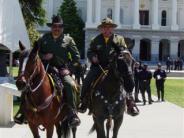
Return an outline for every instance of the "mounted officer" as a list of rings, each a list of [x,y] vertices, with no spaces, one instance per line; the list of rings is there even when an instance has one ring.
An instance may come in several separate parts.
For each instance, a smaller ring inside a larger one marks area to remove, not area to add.
[[[81,92],[81,104],[79,107],[78,111],[84,113],[86,110],[88,106],[88,102],[89,90],[92,82],[94,82],[103,71],[104,68],[106,68],[109,62],[109,58],[111,51],[115,50],[117,53],[121,53],[125,58],[126,59],[127,57],[127,61],[132,61],[128,59],[132,57],[131,56],[130,52],[127,50],[127,46],[125,42],[123,37],[119,35],[113,33],[114,29],[118,26],[109,18],[104,18],[98,28],[101,32],[99,35],[92,39],[90,46],[87,53],[88,58],[91,63],[91,66],[89,71],[84,81]],[[127,103],[127,110],[130,115],[136,115],[139,113],[134,108],[135,103],[134,102],[132,97],[132,93],[134,86],[133,77],[131,67],[131,63],[127,62],[127,66],[129,63],[129,68],[125,71],[120,72],[122,79],[127,78],[126,80],[121,83],[127,84],[123,86],[129,86],[124,88],[127,93],[128,100]],[[124,64],[120,65],[123,66],[123,65]]]
[[[74,84],[67,66],[70,60],[68,53],[70,53],[73,60],[72,63],[75,65],[79,64],[80,56],[79,52],[73,39],[73,38],[68,35],[63,34],[64,25],[62,20],[61,17],[57,16],[53,16],[52,21],[52,23],[47,23],[48,26],[51,27],[51,32],[44,34],[38,41],[38,45],[40,45],[39,55],[41,59],[45,66],[49,63],[49,67],[48,72],[50,73],[54,73],[61,79],[64,86],[65,93],[64,94],[66,99],[65,100],[70,107],[71,108],[71,112],[69,116],[69,121],[70,119],[69,125],[73,127],[77,126],[80,124],[80,120],[77,115],[76,110],[75,98],[74,93]],[[58,85],[60,84],[57,84],[58,88],[59,87]],[[16,118],[16,120],[18,119],[20,118]],[[58,72],[56,71],[59,70]]]
[[[73,89],[74,85],[73,82],[74,82],[71,77],[68,68],[69,61],[76,65],[79,64],[80,59],[80,55],[73,38],[68,35],[63,34],[64,27],[63,20],[58,16],[53,16],[52,23],[48,23],[47,25],[51,28],[51,32],[47,33],[39,40],[39,44],[41,45],[40,50],[40,56],[43,62],[49,62],[51,66],[56,67],[59,71],[59,76],[61,77],[64,87],[65,92],[64,95],[66,95],[66,101],[73,111],[72,112],[69,116],[71,116],[69,125],[73,126],[77,125],[76,126],[80,124],[80,121],[76,113],[76,105],[74,93]],[[70,56],[67,55],[70,53]]]

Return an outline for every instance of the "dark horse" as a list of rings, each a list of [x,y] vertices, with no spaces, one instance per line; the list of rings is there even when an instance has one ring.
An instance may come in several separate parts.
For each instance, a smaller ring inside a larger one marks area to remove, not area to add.
[[[47,72],[48,66],[45,69],[38,55],[39,46],[34,44],[34,48],[30,51],[26,50],[24,46],[20,42],[19,44],[21,52],[20,57],[20,63],[18,77],[16,82],[17,88],[23,92],[24,98],[24,104],[23,108],[24,114],[28,122],[28,124],[31,130],[34,137],[35,138],[40,138],[38,129],[39,129],[41,124],[46,130],[46,132],[47,138],[52,138],[53,134],[54,126],[56,126],[56,130],[59,138],[63,135],[67,138],[68,136],[66,132],[69,128],[68,124],[66,122],[68,113],[70,112],[70,108],[63,102],[62,95],[59,95],[56,91]],[[73,134],[74,134],[73,138],[75,138],[75,136],[76,128],[73,128]]]
[[[98,84],[92,89],[91,102],[92,109],[91,111],[93,116],[94,124],[90,132],[93,132],[95,129],[97,133],[97,138],[109,138],[109,131],[112,126],[112,122],[114,122],[113,133],[113,137],[111,138],[117,138],[118,132],[123,120],[124,113],[125,109],[125,99],[124,88],[130,87],[134,87],[132,85],[128,86],[130,84],[122,82],[127,80],[122,80],[122,78],[125,79],[125,77],[120,77],[120,71],[124,70],[123,68],[129,69],[128,68],[128,66],[123,59],[115,53],[112,53],[111,58],[108,65],[106,69],[103,70],[99,64],[99,66],[103,71],[99,78],[100,82],[95,82]],[[105,132],[104,123],[106,120],[106,134]],[[125,85],[127,86],[122,86]]]

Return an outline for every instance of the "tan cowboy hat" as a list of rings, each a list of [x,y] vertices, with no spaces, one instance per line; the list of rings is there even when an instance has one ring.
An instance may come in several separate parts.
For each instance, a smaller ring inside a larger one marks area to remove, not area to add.
[[[59,25],[64,26],[63,21],[61,17],[57,15],[53,15],[52,19],[52,23],[47,23],[47,26],[50,27],[54,24],[55,24]]]
[[[111,19],[107,17],[102,20],[100,25],[98,25],[98,28],[100,28],[104,26],[110,26],[116,28],[117,26],[117,24],[113,23],[112,19]]]

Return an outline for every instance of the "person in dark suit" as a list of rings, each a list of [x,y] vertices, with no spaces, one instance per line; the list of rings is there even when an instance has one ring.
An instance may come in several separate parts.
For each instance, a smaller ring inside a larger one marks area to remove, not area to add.
[[[157,91],[158,101],[160,101],[160,94],[161,96],[161,100],[164,101],[164,83],[167,76],[165,70],[161,69],[161,65],[162,64],[158,63],[158,68],[154,71],[154,75],[152,76],[156,79],[155,80]]]
[[[170,72],[171,68],[171,60],[169,56],[166,61],[166,68],[167,72]]]
[[[140,84],[139,79],[139,72],[141,71],[139,67],[140,66],[139,62],[136,62],[134,68],[134,78],[135,86],[135,90],[134,94],[135,102],[141,102],[138,97],[139,92],[140,88],[140,87],[139,84],[140,86],[139,82]]]
[[[147,92],[148,96],[148,100],[149,104],[152,104],[153,101],[151,96],[151,92],[150,83],[152,78],[152,74],[151,71],[148,70],[148,65],[146,64],[143,65],[143,70],[141,70],[139,74],[140,85],[140,89],[142,96],[144,106],[146,103],[145,95],[145,91]]]

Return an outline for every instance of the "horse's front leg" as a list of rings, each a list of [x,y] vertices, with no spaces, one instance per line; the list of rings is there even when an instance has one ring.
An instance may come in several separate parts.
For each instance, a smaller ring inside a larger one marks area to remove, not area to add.
[[[121,125],[123,121],[123,115],[121,115],[121,116],[115,119],[114,120],[114,124],[113,133],[113,137],[111,138],[117,138],[118,132]]]
[[[95,123],[95,127],[97,134],[97,138],[106,138],[105,134],[104,123],[104,119],[99,119],[101,118],[96,119],[98,118],[93,118]]]
[[[62,134],[62,128],[60,123],[59,121],[56,125],[55,123],[56,129],[56,130],[58,138],[61,138]]]
[[[76,138],[76,135],[77,127],[73,127],[72,130],[73,138]]]
[[[31,130],[34,137],[35,138],[40,138],[38,128],[38,126],[32,123],[29,123],[29,126]]]
[[[53,135],[54,125],[52,125],[46,128],[46,134],[47,132],[46,136],[47,134],[47,138],[52,138]]]

